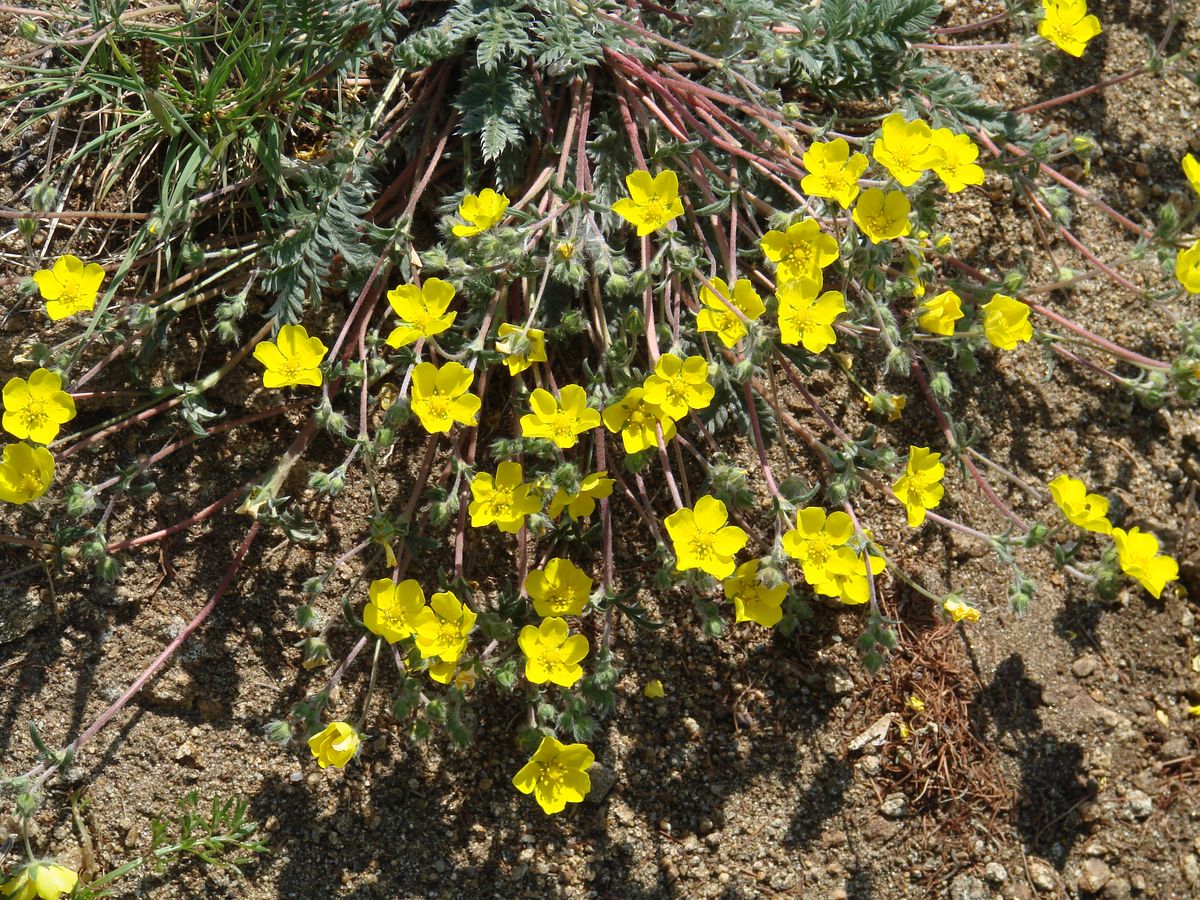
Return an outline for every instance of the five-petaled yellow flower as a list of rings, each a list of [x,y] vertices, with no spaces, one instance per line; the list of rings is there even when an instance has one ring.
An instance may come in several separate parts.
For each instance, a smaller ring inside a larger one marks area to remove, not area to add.
[[[458,314],[446,311],[455,295],[455,287],[439,278],[429,278],[421,285],[400,285],[388,292],[387,296],[390,305],[402,324],[393,329],[386,341],[389,346],[396,348],[415,342],[419,339],[432,337],[450,328]]]
[[[761,238],[760,246],[766,258],[777,264],[777,281],[781,284],[790,280],[804,277],[821,280],[822,270],[837,260],[839,255],[837,242],[833,237],[821,231],[820,224],[814,219],[808,218],[790,226],[786,231],[770,230]]]
[[[867,566],[861,554],[848,545],[842,545],[835,548],[826,561],[823,579],[813,585],[815,592],[822,595],[837,598],[841,603],[849,605],[859,605],[868,602],[870,595],[870,587]],[[867,558],[870,562],[870,576],[879,575],[886,567],[886,561],[881,557],[868,554]]]
[[[949,336],[954,334],[956,322],[964,317],[961,298],[952,290],[947,290],[923,302],[919,308],[918,323],[924,329],[934,334]]]
[[[943,159],[932,168],[950,193],[957,193],[972,185],[981,185],[984,181],[984,170],[975,162],[979,155],[979,148],[967,134],[954,134],[949,128],[940,128],[933,131],[932,138],[934,147],[942,152]]]
[[[588,655],[589,643],[584,635],[570,635],[566,621],[558,617],[547,617],[537,626],[531,624],[523,627],[518,635],[518,644],[526,657],[525,678],[532,684],[543,684],[548,681],[563,687],[571,687],[582,678],[583,671],[579,663]]]
[[[843,209],[849,209],[860,191],[858,180],[868,166],[868,158],[861,153],[850,154],[848,142],[841,137],[832,141],[812,143],[803,155],[803,161],[808,173],[801,181],[801,190],[812,196],[834,199]]]
[[[466,425],[476,425],[481,403],[480,398],[469,392],[474,374],[466,367],[452,360],[439,368],[431,362],[423,362],[416,366],[413,372],[413,380],[411,406],[424,428],[431,433],[448,433],[456,422]]]
[[[699,569],[719,579],[728,578],[735,570],[734,557],[748,542],[748,534],[740,527],[727,525],[728,515],[725,503],[714,497],[706,494],[697,500],[693,509],[683,508],[665,518],[665,526],[672,540],[676,557],[676,569],[680,571]]]
[[[1030,308],[1020,301],[1002,294],[995,294],[989,302],[982,307],[984,318],[983,326],[985,335],[989,342],[1000,349],[1013,350],[1019,342],[1028,342],[1033,336],[1033,325],[1029,322]]]
[[[926,511],[937,507],[944,494],[944,489],[940,482],[945,474],[945,466],[940,461],[940,454],[923,447],[910,446],[906,472],[893,484],[893,491],[905,506],[909,527],[917,527],[926,519]]]
[[[731,348],[748,333],[742,318],[756,321],[765,310],[762,299],[754,289],[749,279],[737,279],[731,292],[725,280],[713,277],[700,291],[700,300],[704,308],[697,313],[697,331],[715,333],[726,348]]]
[[[653,374],[647,377],[644,383],[646,401],[659,408],[676,421],[687,416],[689,410],[706,408],[710,403],[716,391],[708,381],[708,362],[700,355],[690,356],[683,360],[671,353],[660,356]]]
[[[785,582],[771,588],[764,585],[758,579],[759,560],[753,560],[739,565],[734,574],[723,581],[723,588],[726,598],[735,604],[735,622],[751,621],[770,629],[782,620],[782,603],[789,587]]]
[[[907,121],[899,112],[890,114],[883,122],[881,137],[875,142],[872,152],[875,160],[884,166],[900,184],[906,187],[911,186],[927,171],[942,163],[944,159],[944,151],[934,142],[933,133],[928,124],[921,120]]]
[[[72,893],[79,877],[73,870],[57,864],[38,861],[28,863],[0,887],[0,892],[11,900],[58,900],[62,895]]]
[[[1200,194],[1200,161],[1193,154],[1189,153],[1182,158],[1181,167],[1184,174],[1192,188],[1198,194]]]
[[[821,284],[817,281],[806,277],[783,282],[777,289],[779,329],[781,342],[791,345],[801,344],[809,353],[819,353],[836,342],[836,334],[833,325],[837,318],[846,311],[844,295],[839,291],[828,291],[818,296]]]
[[[308,744],[313,755],[322,769],[331,766],[338,768],[344,767],[356,754],[361,742],[360,736],[350,724],[342,721],[336,721],[329,724],[325,729],[309,738]]]
[[[471,225],[455,225],[452,229],[453,234],[459,237],[472,236],[488,230],[500,222],[509,206],[510,200],[503,194],[488,188],[477,194],[466,194],[457,213]]]
[[[429,609],[432,614],[428,616],[421,616],[414,631],[416,646],[423,658],[438,657],[444,664],[457,661],[466,647],[469,635],[477,619],[477,614],[464,604],[451,592],[437,592],[430,597]]]
[[[606,477],[606,471],[602,470],[584,477],[577,492],[571,493],[559,488],[551,500],[548,513],[551,519],[557,519],[565,507],[569,518],[576,519],[590,516],[594,511],[598,500],[611,496],[614,484],[614,479]]]
[[[531,367],[534,362],[546,362],[548,358],[545,350],[544,331],[533,328],[524,329],[508,323],[499,325],[498,334],[500,339],[496,344],[496,351],[505,354],[505,362],[512,377]],[[519,352],[514,352],[520,343],[525,347]]]
[[[980,610],[965,603],[957,597],[951,597],[944,602],[942,607],[945,613],[948,615],[956,622],[966,621],[971,622],[979,622],[981,615]]]
[[[532,485],[523,482],[523,469],[519,463],[504,461],[499,464],[495,477],[485,472],[477,473],[470,485],[473,499],[469,507],[472,527],[484,527],[489,524],[495,524],[500,531],[516,534],[523,527],[526,516],[539,511],[542,504]]]
[[[1082,56],[1088,42],[1101,33],[1101,25],[1096,16],[1088,14],[1086,0],[1041,0],[1045,15],[1038,25],[1038,34],[1075,58]]]
[[[1177,254],[1175,273],[1180,284],[1191,294],[1200,294],[1200,241],[1198,241],[1189,248]]]
[[[633,454],[658,445],[657,427],[661,427],[664,441],[669,442],[676,434],[675,420],[659,407],[645,400],[646,389],[642,387],[631,388],[622,399],[604,409],[602,419],[606,428],[613,433],[620,432],[626,453]]]
[[[30,376],[28,381],[19,377],[11,378],[3,387],[3,428],[15,437],[43,444],[50,444],[58,434],[62,425],[75,417],[76,410],[73,398],[61,389],[62,383],[59,374],[38,367]]]
[[[546,390],[537,387],[532,393],[530,399],[533,412],[521,417],[522,436],[529,438],[543,438],[553,441],[561,450],[573,447],[578,441],[578,436],[600,426],[601,419],[599,411],[588,407],[586,391],[581,386],[570,384],[562,387],[558,401]]]
[[[557,557],[549,560],[544,569],[534,569],[526,575],[525,590],[533,601],[535,610],[539,616],[577,616],[582,613],[589,600],[594,580],[568,559]]]
[[[643,691],[644,696],[650,699],[662,699],[665,695],[665,689],[663,683],[660,679],[652,679],[645,684]]]
[[[647,171],[637,170],[625,178],[630,197],[618,200],[612,207],[613,211],[635,226],[639,237],[645,236],[660,229],[685,212],[679,194],[678,177],[674,171],[664,170],[652,178]]]
[[[1119,565],[1124,572],[1138,581],[1153,596],[1158,599],[1167,583],[1177,580],[1179,572],[1178,564],[1172,557],[1159,554],[1159,541],[1153,534],[1142,532],[1137,526],[1127,530],[1115,527],[1111,531],[1117,551]]]
[[[267,340],[260,341],[254,348],[253,357],[264,366],[263,383],[265,388],[271,389],[302,385],[320,386],[323,381],[320,365],[328,349],[318,337],[310,337],[304,327],[299,325],[284,325],[279,329],[275,342]]]
[[[1048,486],[1054,502],[1071,523],[1085,530],[1102,534],[1110,534],[1113,527],[1107,517],[1109,502],[1106,497],[1096,494],[1089,494],[1083,481],[1061,474],[1050,482]]]
[[[363,612],[363,622],[369,631],[392,644],[413,635],[418,624],[431,616],[425,604],[424,592],[416,580],[408,579],[398,584],[391,579],[383,578],[372,581],[369,590],[369,601]]]
[[[32,276],[45,303],[46,311],[52,320],[59,320],[80,312],[89,312],[94,309],[100,285],[105,275],[103,267],[95,263],[84,264],[78,257],[68,254],[59,258],[51,269],[38,271]]]
[[[591,785],[588,770],[594,763],[595,757],[585,744],[577,743],[566,745],[551,737],[544,737],[532,758],[513,778],[513,784],[521,793],[533,795],[546,814],[554,814],[562,811],[568,802],[574,803],[581,802],[589,792]]]
[[[820,507],[807,507],[798,512],[796,527],[783,535],[781,542],[784,550],[789,556],[800,562],[806,582],[813,585],[826,579],[826,563],[836,548],[847,543],[854,534],[853,522],[847,513],[838,510],[829,515]]]
[[[0,462],[0,501],[23,505],[42,496],[53,481],[55,465],[53,457],[45,447],[34,446],[21,442],[4,446],[3,458]]]
[[[911,228],[908,217],[911,211],[911,203],[902,191],[894,190],[886,193],[878,188],[870,188],[861,195],[852,212],[852,219],[873,244],[910,234]]]

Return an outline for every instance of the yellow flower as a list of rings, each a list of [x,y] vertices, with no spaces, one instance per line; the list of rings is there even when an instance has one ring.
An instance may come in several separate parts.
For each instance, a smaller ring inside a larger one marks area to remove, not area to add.
[[[587,393],[581,386],[570,384],[562,387],[558,401],[546,390],[538,388],[533,391],[530,398],[533,413],[521,417],[522,436],[529,438],[543,438],[553,441],[561,450],[573,447],[578,441],[578,436],[599,426],[601,421],[599,411],[587,407]]]
[[[809,218],[788,227],[786,232],[771,229],[761,238],[760,245],[766,257],[777,264],[777,279],[780,284],[793,279],[804,277],[820,280],[822,270],[839,258],[837,243],[834,238],[822,232],[819,224],[815,219]]]
[[[1110,534],[1113,526],[1106,517],[1110,502],[1106,497],[1096,494],[1089,494],[1083,481],[1071,478],[1065,474],[1061,474],[1050,482],[1048,486],[1053,500],[1068,520],[1073,524],[1085,530],[1102,534]]]
[[[868,602],[870,595],[867,570],[862,555],[848,545],[842,545],[835,548],[826,561],[824,578],[813,586],[816,593],[836,598],[843,604],[858,605]],[[879,575],[886,567],[885,560],[880,556],[868,555],[872,575]]]
[[[836,548],[847,543],[854,533],[853,523],[848,514],[839,510],[827,515],[822,507],[808,507],[798,512],[796,528],[783,535],[781,543],[784,550],[790,557],[800,562],[806,582],[813,585],[826,579],[825,568],[827,561]]]
[[[748,535],[741,527],[726,525],[728,514],[724,503],[708,494],[697,500],[693,509],[683,508],[665,518],[665,525],[674,546],[677,570],[699,569],[719,579],[727,578],[736,570],[733,558],[747,543]]]
[[[665,695],[665,690],[662,681],[658,679],[652,679],[645,684],[643,691],[644,696],[650,699],[662,699]]]
[[[421,285],[400,285],[388,292],[387,296],[390,306],[399,318],[402,324],[393,329],[386,341],[389,346],[396,348],[439,334],[450,328],[456,317],[456,313],[446,311],[455,295],[454,286],[438,278],[429,278]]]
[[[726,348],[732,348],[747,332],[746,326],[740,317],[726,305],[726,301],[747,319],[752,321],[758,319],[766,309],[763,302],[748,279],[738,279],[731,292],[723,279],[713,277],[710,281],[712,288],[705,286],[700,290],[700,300],[704,307],[697,313],[697,327],[699,332],[715,332]]]
[[[970,185],[981,185],[984,181],[984,170],[975,162],[979,154],[979,148],[967,134],[954,134],[949,128],[939,128],[932,132],[933,146],[943,154],[943,160],[932,168],[950,193],[958,193]]]
[[[945,474],[945,467],[940,461],[940,453],[932,452],[927,448],[910,446],[906,472],[893,484],[893,491],[906,508],[908,526],[917,527],[926,519],[926,510],[936,508],[943,496],[944,489],[940,482]]]
[[[923,302],[919,308],[918,324],[926,330],[934,334],[949,336],[954,334],[955,322],[964,317],[961,298],[952,290],[946,290],[932,298]]]
[[[791,345],[801,344],[810,353],[819,353],[836,342],[836,332],[832,326],[838,317],[846,311],[845,298],[840,291],[828,291],[818,297],[820,286],[818,281],[807,277],[786,281],[777,287],[776,294],[778,301],[778,315],[781,342]]]
[[[80,312],[89,312],[94,309],[100,285],[105,277],[104,268],[95,263],[84,264],[78,257],[68,254],[59,258],[51,270],[39,270],[32,276],[45,303],[46,311],[52,320],[60,320]]]
[[[620,401],[605,408],[602,418],[606,428],[612,433],[621,432],[625,453],[633,454],[658,445],[656,425],[661,427],[664,441],[669,442],[676,434],[676,422],[657,406],[646,401],[644,387],[634,387]]]
[[[848,143],[842,137],[829,142],[812,143],[803,155],[803,161],[808,173],[801,181],[802,190],[812,196],[834,199],[843,209],[849,209],[860,190],[857,181],[868,165],[867,157],[861,153],[850,155]]]
[[[55,466],[53,456],[45,447],[35,447],[23,442],[8,445],[4,448],[3,459],[0,463],[0,500],[16,504],[22,504],[37,499],[45,493],[53,480]]]
[[[933,134],[928,124],[921,120],[905,121],[903,115],[897,112],[890,115],[883,121],[881,137],[875,142],[872,151],[875,160],[884,166],[900,184],[906,187],[913,185],[923,173],[942,163],[944,156],[942,149],[933,142]]]
[[[547,617],[539,626],[527,625],[522,628],[518,637],[518,643],[526,658],[525,677],[532,684],[543,684],[549,681],[562,687],[571,687],[582,678],[583,671],[579,663],[589,652],[589,642],[584,635],[570,635],[566,621],[558,617]]]
[[[484,527],[489,524],[495,524],[500,531],[516,534],[523,527],[526,516],[540,510],[541,502],[534,492],[533,485],[524,483],[522,466],[516,462],[504,461],[499,464],[495,478],[486,472],[479,472],[471,481],[473,500],[469,506],[472,527]]]
[[[466,647],[468,636],[476,621],[478,615],[458,600],[453,592],[439,592],[432,595],[429,609],[433,615],[420,617],[414,630],[416,647],[424,658],[438,657],[445,664],[457,661]]]
[[[884,193],[880,188],[870,188],[861,195],[852,212],[852,217],[854,221],[872,243],[895,239],[909,234],[911,229],[908,217],[911,211],[911,205],[908,199],[901,191],[895,190]]]
[[[457,213],[472,225],[455,225],[452,229],[453,234],[459,237],[468,237],[488,230],[502,220],[510,202],[506,195],[495,192],[492,188],[486,188],[478,194],[466,194]]]
[[[645,401],[659,408],[674,420],[686,417],[690,409],[702,409],[709,405],[716,391],[708,381],[708,368],[706,360],[702,356],[694,355],[682,360],[670,352],[659,357],[654,373],[644,381]]]
[[[1087,14],[1087,6],[1085,0],[1041,0],[1045,15],[1038,25],[1038,34],[1075,58],[1082,56],[1088,41],[1101,33],[1101,24],[1095,16]]]
[[[1187,711],[1190,716],[1200,716],[1200,704],[1195,705],[1190,705],[1187,707]]]
[[[789,587],[785,582],[769,589],[758,580],[759,560],[752,560],[738,566],[734,574],[723,581],[723,588],[726,598],[735,604],[735,622],[751,621],[767,628],[773,627],[783,618],[782,603]]]
[[[944,602],[942,607],[945,613],[948,615],[956,622],[966,621],[971,622],[979,622],[981,614],[978,609],[965,603],[956,597],[951,597]]]
[[[345,722],[337,721],[331,723],[322,731],[309,738],[308,744],[321,769],[331,765],[337,768],[343,767],[357,754],[361,741],[360,737],[351,725]]]
[[[587,771],[595,762],[594,754],[582,742],[566,745],[551,737],[544,737],[532,758],[514,777],[513,784],[521,793],[533,795],[546,814],[554,814],[562,811],[568,802],[581,802],[590,791],[591,783]]]
[[[0,892],[13,900],[32,900],[36,897],[40,900],[56,900],[64,894],[70,894],[74,889],[79,878],[75,872],[61,865],[42,862],[30,862],[0,887]]]
[[[533,328],[523,329],[508,323],[499,325],[498,332],[500,339],[496,344],[496,351],[505,354],[505,362],[512,377],[531,367],[534,362],[546,362],[548,358],[546,353],[544,341],[544,331]],[[514,353],[514,336],[523,336],[528,348],[520,353]]]
[[[589,600],[594,580],[568,559],[558,557],[549,560],[544,569],[534,569],[527,574],[524,588],[533,601],[536,613],[540,616],[577,616],[582,613]]]
[[[876,394],[864,393],[864,402],[869,411],[880,413],[886,413],[889,421],[896,421],[900,419],[907,402],[906,395],[895,395],[883,390]]]
[[[1111,533],[1115,543],[1120,567],[1128,575],[1136,579],[1155,599],[1159,598],[1166,584],[1178,579],[1179,568],[1177,563],[1171,556],[1159,555],[1159,542],[1153,534],[1141,532],[1139,528],[1133,527],[1127,531],[1114,527]]]
[[[474,373],[461,364],[451,361],[439,367],[430,362],[422,362],[414,368],[411,406],[424,428],[431,433],[448,433],[456,422],[471,426],[476,424],[481,402],[479,397],[469,392]]]
[[[260,341],[254,348],[253,357],[267,369],[263,374],[264,387],[270,389],[301,385],[321,386],[323,379],[320,365],[328,349],[319,338],[309,336],[305,328],[299,325],[284,325],[279,330],[274,343],[268,340]]]
[[[1175,273],[1178,280],[1190,294],[1200,294],[1200,241],[1198,241],[1189,248],[1178,253],[1176,263]]]
[[[368,630],[391,643],[395,643],[412,635],[416,630],[418,624],[433,617],[425,605],[425,597],[422,589],[416,580],[408,579],[398,584],[389,578],[373,580],[369,589],[369,601],[363,612],[363,622]]]
[[[1183,173],[1188,180],[1193,190],[1200,195],[1200,161],[1189,152],[1183,158],[1181,165]]]
[[[637,236],[642,237],[660,229],[685,212],[679,196],[678,178],[675,172],[665,169],[652,179],[648,171],[637,170],[625,178],[630,197],[616,201],[612,207],[613,211],[637,228]]]
[[[989,302],[982,307],[984,314],[984,333],[989,342],[1002,350],[1013,350],[1019,342],[1027,342],[1033,337],[1033,329],[1029,320],[1030,310],[1027,305],[1011,297],[996,293]]]
[[[585,476],[580,484],[580,490],[575,493],[569,493],[560,488],[556,492],[549,505],[549,516],[553,519],[557,519],[565,507],[569,518],[576,519],[589,516],[594,512],[597,500],[611,496],[615,480],[606,477],[606,471],[602,470]]]
[[[920,713],[926,709],[926,704],[921,698],[914,694],[910,694],[906,701],[906,707]]]
[[[30,440],[43,444],[50,444],[58,434],[62,425],[75,417],[76,410],[73,398],[61,389],[62,383],[59,374],[38,367],[30,376],[28,382],[18,376],[11,379],[3,387],[3,428],[17,438]]]

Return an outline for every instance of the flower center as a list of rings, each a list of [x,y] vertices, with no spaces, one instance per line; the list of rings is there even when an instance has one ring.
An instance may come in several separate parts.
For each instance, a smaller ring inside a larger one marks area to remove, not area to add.
[[[715,534],[701,532],[692,536],[689,543],[689,548],[692,555],[702,560],[708,560],[716,557],[715,544],[716,538]]]
[[[20,488],[22,492],[31,496],[39,493],[42,488],[42,484],[39,476],[36,471],[28,471],[21,474],[19,481]]]
[[[538,781],[539,786],[542,792],[552,797],[556,797],[565,784],[568,769],[559,762],[545,762],[540,764],[540,771]]]
[[[436,393],[433,395],[425,398],[425,405],[431,417],[439,420],[449,418],[449,405],[448,398]]]
[[[33,399],[23,411],[27,429],[31,431],[37,430],[45,425],[48,419],[48,414],[46,408],[45,400]]]
[[[667,206],[657,194],[651,194],[643,204],[642,208],[647,219],[656,222],[664,222],[668,217]]]
[[[572,418],[566,415],[558,415],[550,425],[550,429],[556,439],[569,440],[575,435]]]

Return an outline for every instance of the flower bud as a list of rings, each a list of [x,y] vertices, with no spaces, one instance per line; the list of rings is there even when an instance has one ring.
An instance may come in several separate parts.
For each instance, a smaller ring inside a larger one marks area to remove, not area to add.
[[[18,33],[20,37],[28,41],[37,41],[40,36],[40,28],[35,20],[22,18],[18,23]]]
[[[17,220],[17,228],[20,235],[25,238],[32,238],[36,232],[38,227],[37,220],[30,218],[21,218]]]

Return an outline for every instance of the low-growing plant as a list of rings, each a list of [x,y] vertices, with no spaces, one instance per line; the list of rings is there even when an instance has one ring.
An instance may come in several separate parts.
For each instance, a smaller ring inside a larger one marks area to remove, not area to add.
[[[589,793],[590,741],[615,704],[618,624],[653,630],[688,600],[705,631],[718,636],[740,622],[787,633],[835,606],[862,607],[861,658],[875,672],[899,639],[880,597],[900,582],[957,622],[979,622],[988,610],[962,586],[929,587],[871,527],[880,517],[957,532],[987,545],[1011,574],[1010,604],[1023,613],[1038,589],[1020,565],[1026,551],[1048,552],[1065,575],[1108,594],[1125,574],[1159,597],[1179,568],[1130,512],[1114,522],[1103,489],[1056,470],[1031,483],[981,452],[975,423],[954,414],[954,393],[1006,354],[1037,354],[1057,376],[1079,370],[1111,381],[1146,407],[1193,406],[1200,395],[1200,326],[1186,301],[1171,359],[1152,358],[1075,322],[1054,299],[1082,283],[1106,279],[1132,303],[1170,303],[1200,292],[1195,199],[1165,204],[1147,228],[1064,174],[1063,161],[1089,162],[1094,140],[1040,129],[1032,114],[1102,89],[1114,79],[1017,111],[993,106],[937,52],[994,48],[955,41],[1002,22],[1022,39],[1007,45],[1032,65],[1068,66],[1099,27],[1080,2],[1011,3],[1003,16],[940,30],[935,0],[625,4],[576,0],[458,0],[418,5],[258,3],[232,13],[185,8],[167,25],[150,25],[119,9],[45,15],[29,37],[57,54],[30,107],[10,93],[12,115],[75,129],[71,152],[50,154],[25,220],[31,233],[64,217],[46,198],[66,196],[77,166],[104,162],[105,186],[154,170],[125,213],[82,212],[137,222],[123,251],[104,254],[104,282],[76,254],[40,261],[29,287],[78,326],[28,350],[31,374],[6,386],[4,427],[15,437],[0,466],[0,498],[23,505],[4,540],[61,566],[86,559],[104,579],[119,578],[119,555],[235,508],[248,519],[244,538],[206,606],[98,721],[27,776],[41,784],[90,739],[199,626],[235,581],[259,535],[276,527],[296,542],[319,536],[322,523],[283,489],[296,465],[321,439],[333,464],[308,478],[318,496],[358,489],[371,505],[339,529],[355,537],[295,598],[303,667],[334,669],[268,736],[306,742],[321,768],[348,765],[367,732],[392,727],[417,742],[442,729],[456,745],[470,743],[478,697],[495,690],[524,711],[512,783],[552,814]],[[114,509],[153,492],[152,470],[184,447],[228,441],[245,425],[296,413],[305,420],[266,471],[163,530],[116,540],[107,533]],[[959,256],[940,216],[959,192],[1004,191],[1047,240],[1063,238],[1086,262],[1047,283],[1033,256],[986,272]],[[188,432],[92,483],[53,484],[55,466],[147,421],[179,421]],[[1073,207],[1087,203],[1138,241],[1128,258],[1103,259],[1072,232]],[[205,398],[219,382],[264,387],[247,414],[226,417]],[[960,522],[946,512],[956,491],[978,491],[1004,525]],[[335,716],[334,690],[366,658],[371,672],[356,715]],[[1167,53],[1169,34],[1129,78],[1186,70],[1192,47]],[[923,404],[937,425],[919,445],[898,441],[892,424]],[[228,347],[197,360],[178,351],[183,331],[200,323]],[[83,431],[70,430],[71,414],[103,397],[126,405]],[[862,415],[845,413],[813,389],[819,379],[866,401]],[[1145,287],[1121,271],[1141,258],[1156,261],[1162,275]],[[469,571],[466,543],[485,541],[496,569]],[[358,559],[358,574],[335,599],[326,597],[341,567]],[[399,451],[407,434],[425,435],[410,470]],[[1188,156],[1183,171],[1200,193],[1200,164]]]

